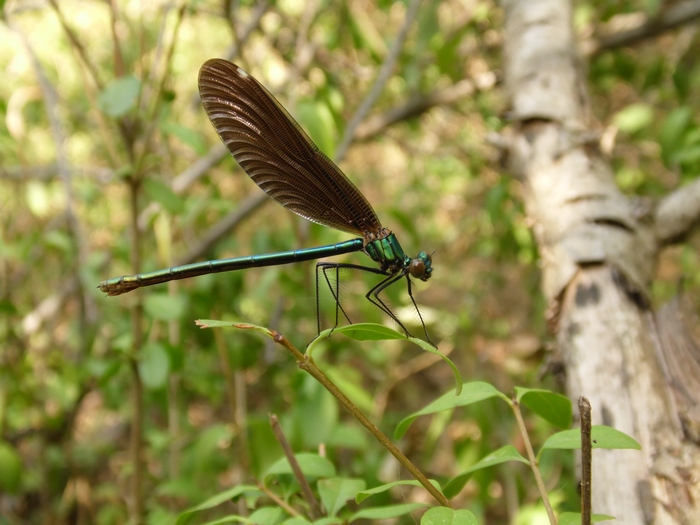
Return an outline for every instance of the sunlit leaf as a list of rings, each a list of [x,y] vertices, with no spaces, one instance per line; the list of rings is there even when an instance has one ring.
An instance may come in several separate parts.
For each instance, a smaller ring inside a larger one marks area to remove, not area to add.
[[[405,503],[407,504],[390,505],[363,509],[351,515],[348,521],[352,522],[359,519],[378,520],[390,519],[409,514],[415,510],[430,506],[426,503]]]
[[[174,295],[166,292],[164,293],[150,293],[144,297],[144,308],[147,314],[153,318],[165,321],[173,321],[183,318],[187,310],[187,300],[185,294],[178,294]]]
[[[446,507],[434,507],[425,512],[421,519],[421,525],[478,525],[479,523],[476,517],[471,511],[462,509],[457,510]]]
[[[466,484],[475,471],[512,461],[516,461],[529,465],[529,461],[522,456],[513,445],[506,445],[483,458],[478,462],[448,482],[444,489],[445,496],[449,499],[457,495]]]
[[[169,186],[160,181],[153,179],[146,179],[144,182],[144,189],[150,200],[158,203],[166,210],[175,215],[181,213],[183,206],[183,199],[172,191]]]
[[[321,501],[327,513],[331,516],[336,516],[339,511],[346,505],[348,500],[355,498],[356,494],[365,488],[366,484],[365,480],[361,479],[343,478],[331,478],[318,481],[318,490]]]
[[[683,144],[681,139],[688,129],[692,122],[693,112],[691,108],[687,106],[682,106],[671,111],[664,121],[659,134],[658,139],[665,162],[669,163],[674,155]]]
[[[312,478],[329,478],[335,476],[335,468],[329,460],[316,454],[306,453],[299,453],[294,456],[304,476]],[[265,475],[266,480],[271,476],[283,474],[292,474],[291,467],[286,457],[281,459],[271,466]]]
[[[198,155],[204,155],[207,150],[203,136],[198,132],[188,127],[172,121],[166,121],[161,124],[161,129],[164,133],[175,137],[192,148]]]
[[[141,355],[138,363],[139,375],[145,386],[150,389],[158,389],[163,388],[166,384],[170,369],[170,362],[168,354],[164,347],[157,343],[148,343],[142,349]]]
[[[274,507],[264,507],[257,509],[249,515],[249,521],[257,525],[274,525],[279,522],[279,521],[285,513],[281,508],[276,506]]]
[[[238,485],[229,489],[228,489],[213,496],[198,505],[189,508],[182,512],[179,516],[176,523],[178,525],[186,523],[189,516],[194,513],[199,511],[213,508],[227,501],[229,501],[248,492],[261,492],[255,485]]]
[[[653,121],[654,117],[653,109],[650,105],[638,103],[639,104],[632,104],[617,113],[613,119],[616,125],[623,131],[627,133],[632,134],[650,126]]]
[[[304,128],[310,137],[320,150],[328,156],[332,157],[335,151],[337,134],[337,130],[333,116],[327,104],[317,101],[303,101],[298,104],[297,110],[297,114],[300,125]]]
[[[484,382],[471,382],[463,384],[461,393],[457,396],[453,391],[445,394],[429,405],[403,419],[399,424],[395,432],[395,436],[398,440],[403,436],[415,419],[421,416],[430,414],[462,406],[466,406],[489,398],[498,397],[510,403],[509,398],[500,392],[491,385]]]
[[[423,487],[417,480],[401,480],[388,483],[366,490],[363,490],[356,495],[356,502],[360,503],[371,496],[376,494],[380,494],[388,491],[394,487],[399,486],[410,486]],[[441,491],[440,484],[435,480],[430,479],[430,483],[439,491]]]
[[[520,387],[515,387],[516,399],[523,405],[527,407],[544,419],[559,428],[570,428],[572,421],[572,405],[570,400],[566,396],[546,390],[540,389],[532,389]]]
[[[114,79],[106,85],[102,92],[98,96],[98,102],[102,110],[108,115],[116,118],[124,115],[136,107],[141,86],[141,82],[134,75],[127,75]]]
[[[592,448],[596,449],[600,448],[607,449],[624,449],[641,450],[641,445],[631,437],[620,431],[610,427],[602,425],[594,425],[591,430]],[[581,449],[581,438],[580,429],[572,429],[557,433],[549,437],[540,450],[539,455],[545,450],[560,449]]]

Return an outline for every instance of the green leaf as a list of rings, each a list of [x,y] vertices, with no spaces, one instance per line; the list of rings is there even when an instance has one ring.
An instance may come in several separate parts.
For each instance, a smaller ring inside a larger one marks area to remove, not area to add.
[[[57,249],[61,251],[65,254],[71,254],[75,250],[73,240],[66,232],[57,230],[47,232],[44,236],[44,241],[46,245]]]
[[[581,525],[581,513],[565,512],[559,516],[558,523],[560,525]],[[615,520],[616,518],[612,516],[600,514],[591,514],[591,522],[595,523],[608,520]]]
[[[336,475],[335,468],[329,460],[316,454],[306,453],[302,453],[294,455],[305,477],[316,478],[329,478]],[[270,467],[265,475],[266,480],[271,476],[283,474],[292,474],[292,469],[286,457],[276,462]]]
[[[114,79],[108,83],[98,96],[98,103],[103,112],[112,117],[117,118],[122,116],[135,109],[141,87],[141,81],[132,75],[127,75]]]
[[[188,517],[192,514],[199,511],[213,508],[225,502],[233,499],[246,493],[262,493],[255,485],[238,485],[229,489],[228,489],[209,498],[200,504],[189,508],[182,512],[178,517],[176,525],[179,525],[185,523]]]
[[[187,300],[185,295],[172,295],[168,293],[149,293],[144,299],[144,308],[149,317],[164,321],[175,321],[181,319],[185,314],[187,310]]]
[[[665,120],[659,133],[658,140],[661,147],[664,160],[667,164],[671,162],[672,157],[677,150],[682,147],[682,138],[691,125],[693,114],[691,108],[686,106],[672,110]]]
[[[322,331],[307,347],[306,354],[311,355],[316,345],[322,340],[336,334],[341,334],[352,339],[359,341],[398,340],[404,339],[410,341],[419,346],[426,351],[430,352],[438,356],[445,361],[452,370],[455,379],[457,394],[460,394],[462,380],[458,369],[451,360],[439,352],[440,351],[426,341],[418,338],[411,337],[407,337],[403,334],[391,328],[375,323],[359,323]]]
[[[444,495],[449,499],[455,496],[461,491],[475,471],[512,461],[517,461],[529,465],[529,461],[522,456],[513,445],[506,445],[483,458],[478,462],[448,482],[444,489]]]
[[[641,450],[640,444],[635,440],[622,432],[610,427],[602,425],[594,425],[591,430],[592,448],[613,449],[626,449]],[[554,434],[549,437],[542,447],[537,456],[541,455],[544,450],[561,449],[581,449],[581,440],[580,429],[571,429]]]
[[[566,396],[546,390],[538,389],[531,389],[520,387],[515,388],[517,401],[530,409],[548,422],[559,428],[570,428],[572,421],[572,405],[570,400]]]
[[[654,117],[653,109],[650,105],[638,103],[630,105],[620,111],[614,116],[613,120],[619,129],[629,134],[633,134],[643,129],[648,127],[653,123]]]
[[[409,514],[415,510],[431,506],[426,503],[409,503],[407,504],[400,504],[369,508],[363,509],[353,514],[348,520],[350,522],[360,519],[376,520],[389,519]]]
[[[19,490],[22,474],[22,463],[20,455],[10,443],[0,441],[0,492],[4,492],[10,494],[14,494]]]
[[[164,347],[168,355],[170,366],[171,371],[176,372],[182,371],[184,367],[185,361],[185,353],[182,348],[183,347],[169,344],[164,344]]]
[[[176,122],[170,121],[166,121],[161,124],[161,130],[164,134],[173,136],[192,148],[197,154],[202,156],[206,154],[207,150],[206,144],[202,136],[197,132]]]
[[[148,343],[143,348],[138,364],[139,375],[144,385],[147,389],[156,390],[165,387],[170,370],[170,362],[168,354],[164,347],[158,343]]]
[[[333,330],[325,330],[318,336],[330,336],[332,331],[333,334],[341,334],[358,341],[398,340],[407,338],[404,334],[383,325],[372,323],[359,323],[356,324],[338,327]]]
[[[472,512],[463,509],[457,510],[446,507],[434,507],[425,512],[421,519],[421,525],[479,525],[476,517]]]
[[[339,415],[339,408],[337,400],[317,381],[309,375],[304,375],[300,380],[300,386],[290,414],[292,428],[288,429],[288,439],[296,443],[300,440],[304,449],[316,450],[321,443],[327,443],[330,436],[337,424]]]
[[[401,486],[405,485],[421,487],[423,486],[416,480],[402,480],[398,481],[392,482],[375,487],[371,489],[361,491],[356,495],[355,499],[358,504],[373,495],[385,492],[396,486]],[[430,482],[437,490],[442,491],[439,483],[435,480],[429,479]]]
[[[299,122],[308,133],[313,142],[317,145],[322,152],[331,158],[335,152],[337,136],[337,130],[333,116],[327,104],[317,101],[303,101],[298,104],[297,112]]]
[[[680,164],[690,164],[694,163],[700,159],[700,145],[696,146],[688,147],[681,150],[676,153],[673,158],[674,161]]]
[[[329,365],[325,370],[326,375],[361,411],[370,412],[375,409],[375,399],[363,384],[354,381],[352,376],[340,368]]]
[[[245,323],[239,323],[228,321],[204,319],[199,319],[195,321],[196,325],[203,329],[212,328],[234,328],[244,330],[250,330],[259,332],[268,337],[274,340],[276,332],[273,331],[268,328],[256,325]]]
[[[162,207],[173,215],[177,215],[181,213],[183,209],[183,199],[172,191],[170,187],[162,182],[152,179],[146,179],[144,182],[144,189],[147,196],[153,201],[159,203]]]
[[[257,523],[252,521],[249,519],[241,516],[235,515],[229,515],[224,517],[202,523],[201,525],[222,525],[228,523],[235,523],[233,522],[242,523],[246,523],[253,524],[257,525]]]
[[[319,496],[328,515],[332,516],[336,516],[339,510],[345,506],[348,500],[353,499],[357,493],[363,490],[366,485],[365,481],[361,479],[343,478],[332,478],[319,480],[318,485]]]
[[[258,525],[276,525],[285,513],[280,507],[263,507],[255,510],[249,517],[249,521]]]
[[[424,408],[404,418],[399,424],[395,432],[395,438],[399,439],[403,436],[415,419],[423,415],[426,415],[462,406],[466,406],[487,399],[495,397],[499,397],[510,404],[510,399],[489,384],[484,382],[469,382],[463,384],[461,393],[457,395],[453,392],[449,392]]]

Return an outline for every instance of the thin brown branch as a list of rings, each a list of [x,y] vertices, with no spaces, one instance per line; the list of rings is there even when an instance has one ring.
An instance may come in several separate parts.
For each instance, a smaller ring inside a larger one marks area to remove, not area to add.
[[[403,454],[380,429],[369,420],[365,414],[354,405],[342,392],[315,364],[312,359],[304,355],[295,347],[279,332],[272,331],[275,342],[287,349],[297,361],[299,367],[307,372],[326,388],[354,418],[358,420],[377,440],[381,445],[387,449],[442,506],[451,507],[450,503],[440,491],[432,485],[426,476]]]
[[[465,79],[449,87],[426,95],[414,97],[402,105],[369,118],[356,128],[354,138],[358,141],[366,141],[378,135],[385,129],[397,123],[420,115],[437,106],[452,104],[475,93],[476,89],[475,84],[470,79]]]
[[[243,201],[239,206],[220,221],[205,234],[200,243],[190,250],[177,264],[188,264],[197,260],[214,247],[219,240],[230,233],[236,226],[262,205],[270,201],[267,194],[259,192]]]
[[[143,387],[138,368],[138,358],[143,346],[143,306],[140,293],[131,310],[132,352],[128,359],[131,375],[132,387],[131,406],[132,412],[129,456],[132,467],[131,488],[129,503],[130,522],[136,525],[142,525],[144,516],[142,480],[144,474],[143,451]],[[137,176],[129,179],[131,246],[131,266],[134,273],[139,273],[141,269],[141,249],[140,234],[138,226],[138,198],[141,185]]]
[[[157,88],[155,91],[154,98],[147,122],[147,127],[140,141],[140,154],[136,156],[138,159],[135,164],[137,173],[141,170],[144,162],[150,151],[150,147],[151,141],[159,124],[157,116],[163,101],[165,89],[169,79],[171,70],[170,66],[174,53],[177,41],[177,37],[183,20],[187,4],[183,4],[177,11],[176,21],[171,40],[164,59],[163,71]],[[157,66],[158,65],[154,65],[154,70]]]
[[[314,521],[318,519],[323,515],[320,504],[315,497],[308,482],[305,477],[289,443],[280,426],[279,421],[276,415],[270,414],[269,419],[272,431],[286,458],[289,463],[295,478],[299,484],[304,499],[308,504],[311,516]]]
[[[243,47],[254,30],[259,27],[260,21],[270,5],[267,0],[261,0],[253,9],[249,22],[237,33],[238,39],[234,40],[234,44],[226,51],[225,56],[228,60],[231,60],[237,56],[241,59],[237,61],[244,67],[246,64],[242,52]]]
[[[53,140],[55,145],[57,170],[63,184],[66,196],[65,215],[73,248],[74,260],[70,266],[75,273],[77,285],[76,289],[79,306],[78,318],[80,339],[79,344],[80,355],[84,355],[87,351],[87,340],[83,337],[88,331],[88,322],[94,320],[94,307],[90,296],[84,289],[79,270],[83,267],[87,258],[87,250],[83,241],[85,237],[76,212],[76,201],[73,180],[73,172],[69,164],[66,149],[66,134],[61,117],[59,96],[50,81],[30,42],[22,32],[15,30],[22,42],[29,57],[36,77],[41,89]]]
[[[56,162],[40,165],[30,165],[0,166],[0,179],[4,179],[12,181],[28,181],[32,180],[45,181],[52,181],[59,173],[59,167]],[[96,166],[77,166],[73,165],[71,168],[73,173],[77,175],[84,175],[100,183],[108,183],[113,177],[113,171],[109,169]]]
[[[375,417],[380,417],[386,408],[389,396],[395,386],[408,378],[433,365],[443,360],[438,355],[428,352],[424,352],[409,360],[390,367],[387,377],[382,386],[375,396]],[[448,347],[442,346],[441,350],[442,356],[449,356],[455,348],[454,344]]]
[[[90,73],[90,74],[95,85],[100,89],[104,86],[100,80],[98,72],[94,64],[90,60],[84,47],[73,30],[68,24],[59,8],[56,0],[49,0],[49,2],[55,11],[59,21],[74,48],[80,57],[83,63]]]
[[[223,331],[215,331],[215,344],[219,356],[219,360],[224,379],[230,421],[235,435],[237,436],[246,431],[241,426],[237,418],[237,411],[238,403],[236,393],[236,387],[234,375],[230,364],[226,350],[226,343],[223,335]],[[245,453],[240,456],[248,458]]]
[[[257,487],[270,498],[273,502],[292,516],[297,517],[301,514],[298,512],[281,498],[276,494],[259,482],[257,482]]]
[[[246,479],[250,470],[250,459],[248,449],[248,435],[246,431],[248,427],[247,420],[247,392],[245,374],[244,370],[236,370],[234,373],[234,384],[236,401],[235,414],[235,418],[239,426],[242,430],[237,437],[239,463],[241,470],[241,479]]]
[[[407,10],[405,19],[401,28],[392,45],[391,49],[380,70],[375,81],[370,90],[347,125],[343,136],[336,150],[335,158],[336,162],[340,161],[346,154],[355,134],[356,129],[369,112],[379,97],[394,68],[403,45],[408,34],[409,29],[417,15],[421,2],[420,0],[412,0]]]
[[[238,2],[231,0],[225,0],[223,3],[223,12],[224,16],[228,22],[229,27],[231,31],[231,34],[234,45],[237,50],[241,50],[241,42],[239,36],[238,31],[236,27],[234,13],[238,7]]]
[[[108,2],[110,14],[110,27],[113,45],[114,67],[114,76],[118,78],[124,75],[126,70],[126,66],[117,29],[117,24],[120,17],[119,16],[117,6],[114,0]]]
[[[582,525],[591,525],[591,489],[592,467],[591,417],[591,407],[590,402],[583,396],[579,398],[579,408],[581,424],[581,480],[580,484],[581,490],[581,501]]]
[[[690,183],[678,188],[664,197],[658,204],[655,210],[655,234],[658,241],[663,247],[680,242],[697,229],[700,224],[700,179],[696,178]]]
[[[694,21],[700,17],[700,1],[694,0],[673,5],[660,11],[657,16],[648,18],[641,16],[635,26],[599,38],[583,45],[585,55],[596,55],[606,51],[632,45]]]
[[[210,149],[204,156],[199,158],[174,178],[171,186],[173,191],[178,194],[181,194],[209,170],[220,162],[229,152],[226,146],[218,140],[217,144]]]

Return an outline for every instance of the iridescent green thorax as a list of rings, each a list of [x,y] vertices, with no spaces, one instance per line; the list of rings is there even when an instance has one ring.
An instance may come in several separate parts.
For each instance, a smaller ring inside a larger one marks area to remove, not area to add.
[[[399,272],[408,273],[415,277],[424,281],[428,280],[432,272],[430,255],[421,251],[415,259],[407,256],[400,245],[396,237],[393,233],[389,233],[386,237],[372,240],[366,243],[364,248],[366,252],[375,262],[379,263],[382,270],[394,274]]]

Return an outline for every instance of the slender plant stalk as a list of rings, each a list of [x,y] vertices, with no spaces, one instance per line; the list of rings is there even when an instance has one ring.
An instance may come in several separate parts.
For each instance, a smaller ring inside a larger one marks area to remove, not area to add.
[[[298,463],[291,447],[279,424],[279,421],[276,415],[272,414],[269,417],[271,428],[278,443],[282,449],[296,479],[300,486],[304,498],[309,506],[310,514],[314,521],[322,517],[323,513],[320,505],[318,501],[315,497]]]
[[[244,373],[238,370],[232,370],[226,351],[226,342],[221,331],[214,331],[215,343],[218,352],[224,379],[230,420],[235,438],[234,446],[237,454],[239,469],[239,479],[246,479],[250,470],[250,460],[248,450],[246,415],[246,390]],[[242,497],[238,502],[237,512],[241,517],[249,514],[245,501]]]
[[[143,521],[143,503],[141,485],[143,468],[142,455],[143,398],[143,387],[139,373],[137,357],[142,347],[143,341],[143,308],[140,293],[132,309],[132,329],[133,349],[128,361],[132,378],[132,414],[130,444],[130,457],[132,468],[130,507],[130,522],[136,525],[141,525]],[[131,229],[132,233],[131,260],[132,269],[136,272],[140,271],[141,262],[140,245],[140,236],[138,226],[138,195],[140,186],[136,180],[132,179],[130,184],[131,210]]]
[[[179,475],[181,443],[180,406],[179,398],[181,382],[181,374],[178,372],[170,372],[168,380],[168,397],[167,401],[168,417],[168,431],[170,436],[169,457],[169,474],[172,480]],[[168,339],[169,343],[172,347],[176,347],[181,344],[180,324],[174,320],[168,322]],[[169,283],[168,292],[173,297],[178,287],[176,281]]]
[[[511,405],[515,415],[520,432],[525,444],[531,469],[533,473],[546,510],[548,515],[549,519],[551,525],[557,525],[557,520],[552,509],[536,458],[525,425],[520,408],[520,403],[513,399]]]
[[[277,495],[266,487],[260,482],[256,482],[257,487],[278,506],[283,509],[293,517],[300,517],[300,513]]]
[[[312,359],[302,353],[295,347],[280,333],[273,330],[271,332],[274,340],[289,351],[297,361],[300,368],[306,371],[319,382],[377,439],[414,477],[442,506],[451,507],[450,503],[440,491],[432,485],[425,475],[392,443],[389,438],[360,411],[315,364]]]
[[[404,21],[396,38],[393,43],[389,54],[386,58],[374,82],[372,87],[347,125],[344,134],[336,151],[336,161],[341,160],[345,155],[353,139],[355,131],[360,123],[369,112],[371,108],[379,97],[393,70],[411,26],[417,15],[419,8],[422,3],[421,0],[412,0],[409,5]]]
[[[591,406],[589,400],[584,397],[579,397],[579,406],[581,426],[581,480],[580,484],[581,490],[581,505],[582,525],[591,525],[591,499],[592,477],[592,453],[591,430]]]
[[[250,462],[247,429],[247,393],[245,377],[245,372],[242,370],[235,370],[233,375],[236,404],[234,408],[234,418],[240,430],[236,437],[238,448],[239,467],[241,471],[240,475],[240,479],[248,479],[250,470]],[[245,500],[240,498],[238,504],[238,514],[241,516],[247,516],[249,512]]]

